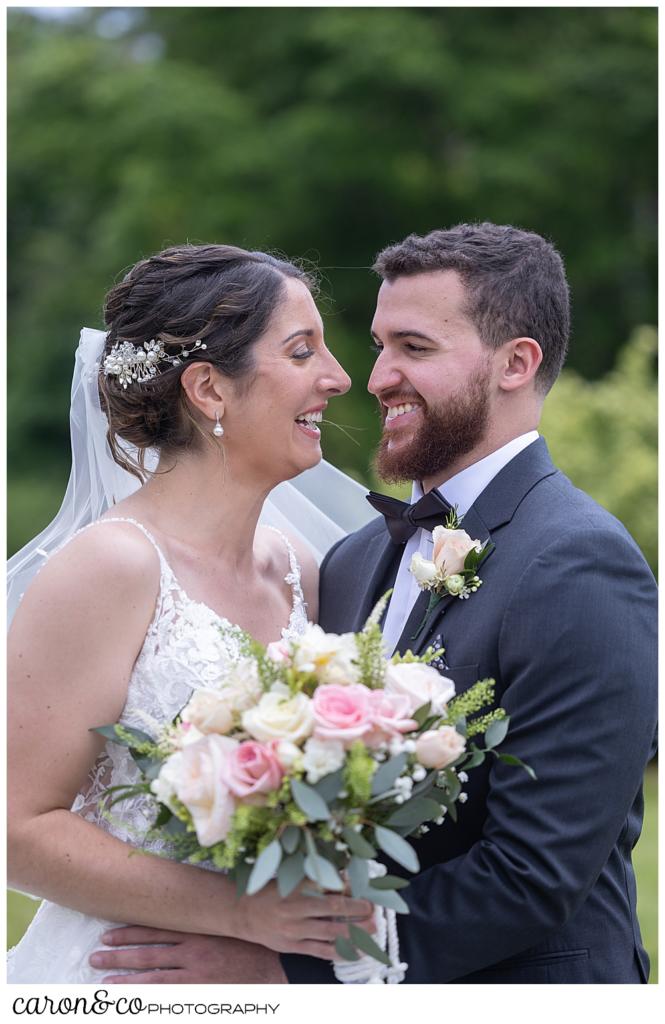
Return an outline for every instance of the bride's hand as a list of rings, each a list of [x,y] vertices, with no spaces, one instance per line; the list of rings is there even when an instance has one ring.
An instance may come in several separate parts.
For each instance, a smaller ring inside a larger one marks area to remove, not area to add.
[[[368,932],[375,929],[373,905],[367,900],[355,899],[343,894],[309,895],[313,884],[304,880],[288,898],[280,897],[276,883],[271,882],[255,895],[242,897],[233,908],[237,923],[234,932],[235,937],[259,944],[281,953],[297,953],[330,960],[338,957],[334,943],[337,936],[348,936],[348,922],[352,921]]]
[[[106,948],[97,950],[90,956],[90,964],[96,969],[114,972],[100,979],[107,984],[289,984],[277,953],[264,947],[239,940],[218,936],[193,934],[134,926],[115,928],[102,936]],[[129,946],[133,948],[108,948]]]

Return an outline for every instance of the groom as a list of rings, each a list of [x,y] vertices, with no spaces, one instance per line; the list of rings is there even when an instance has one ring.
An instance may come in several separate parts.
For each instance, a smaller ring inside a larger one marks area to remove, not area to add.
[[[378,354],[368,387],[378,400],[384,427],[375,467],[386,482],[414,480],[411,505],[389,513],[337,544],[322,564],[320,622],[328,631],[358,630],[379,596],[395,587],[382,627],[390,649],[423,651],[431,644],[445,647],[441,672],[454,680],[458,694],[483,677],[496,679],[496,698],[512,718],[502,750],[532,765],[537,782],[520,769],[492,761],[472,770],[457,820],[434,828],[416,845],[422,869],[404,892],[411,913],[399,920],[401,958],[410,964],[405,983],[646,983],[649,963],[640,938],[631,851],[642,829],[642,773],[655,748],[656,694],[656,595],[654,579],[626,529],[557,471],[537,430],[543,403],[565,360],[569,328],[568,288],[560,255],[543,237],[513,228],[481,223],[411,237],[381,252],[374,267],[382,279],[372,332]],[[432,558],[432,528],[445,520],[447,505],[456,507],[470,538],[495,545],[479,571],[483,584],[467,601],[447,595],[424,620],[428,594],[419,592],[409,567],[413,553]],[[332,971],[322,960],[285,955],[281,961],[291,983],[332,983]],[[223,947],[215,963],[215,939],[209,939],[206,981],[225,980]],[[179,944],[183,982],[196,957],[187,940]]]

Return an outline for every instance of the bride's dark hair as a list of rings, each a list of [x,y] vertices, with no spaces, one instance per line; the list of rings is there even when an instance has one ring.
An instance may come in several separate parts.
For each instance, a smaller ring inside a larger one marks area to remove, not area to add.
[[[271,317],[284,296],[285,278],[300,279],[312,293],[317,288],[313,277],[295,264],[264,252],[247,250],[227,245],[186,245],[171,247],[137,263],[107,295],[103,312],[108,331],[104,356],[118,343],[130,342],[137,346],[153,339],[161,341],[167,352],[175,355],[201,338],[207,349],[196,353],[196,361],[206,360],[228,377],[251,384],[253,363],[253,345],[266,330]],[[143,383],[132,382],[125,390],[116,376],[99,375],[100,398],[109,422],[108,440],[115,461],[143,481],[146,476],[144,461],[146,449],[154,448],[173,455],[199,445],[202,432],[190,412],[179,380],[187,362],[174,366],[161,361],[157,375]],[[118,442],[119,438],[137,447],[138,455],[134,460]]]

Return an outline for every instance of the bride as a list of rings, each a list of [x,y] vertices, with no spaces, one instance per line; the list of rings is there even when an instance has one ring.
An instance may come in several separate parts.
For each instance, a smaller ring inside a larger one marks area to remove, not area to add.
[[[316,898],[299,890],[283,901],[272,883],[255,896],[236,899],[234,885],[222,874],[177,863],[151,853],[131,857],[146,828],[146,808],[138,798],[101,813],[98,799],[105,787],[135,780],[138,772],[125,749],[106,744],[91,728],[119,720],[144,730],[172,720],[194,690],[214,685],[217,663],[235,654],[226,626],[238,624],[263,643],[300,631],[317,613],[317,567],[307,546],[258,521],[262,515],[280,523],[309,499],[287,482],[321,461],[319,422],[329,399],[348,390],[350,379],[326,347],[309,277],[300,268],[266,254],[217,245],[171,247],[137,264],[108,295],[104,314],[109,333],[84,331],[78,353],[72,409],[73,470],[64,506],[54,526],[10,562],[10,611],[17,589],[25,589],[9,633],[9,885],[44,899],[30,929],[9,956],[9,982],[99,982],[100,974],[87,961],[108,928],[119,921],[226,937],[230,982],[286,982],[277,953],[295,952],[333,959],[335,938],[351,917],[370,927],[371,905],[339,895]],[[301,499],[300,503],[266,498],[279,485]],[[74,410],[81,393],[89,415],[84,423]],[[110,451],[100,442],[107,420]]]

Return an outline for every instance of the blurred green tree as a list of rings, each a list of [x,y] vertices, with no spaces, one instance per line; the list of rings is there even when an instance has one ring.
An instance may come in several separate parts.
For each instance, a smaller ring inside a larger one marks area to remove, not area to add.
[[[656,11],[646,8],[83,8],[61,20],[45,20],[22,8],[9,11],[9,347],[9,479],[20,478],[23,495],[64,485],[68,444],[66,415],[73,354],[80,325],[100,326],[103,295],[125,266],[173,241],[227,241],[311,258],[321,265],[328,340],[354,379],[354,389],[331,407],[331,417],[347,430],[327,431],[326,456],[362,479],[380,428],[374,405],[364,390],[372,358],[366,343],[378,283],[367,270],[378,248],[409,233],[471,219],[518,223],[553,238],[567,261],[574,301],[574,333],[569,366],[584,380],[605,377],[636,324],[655,322],[656,68]],[[629,500],[611,510],[637,516]],[[646,501],[640,514],[650,519],[656,512]]]

